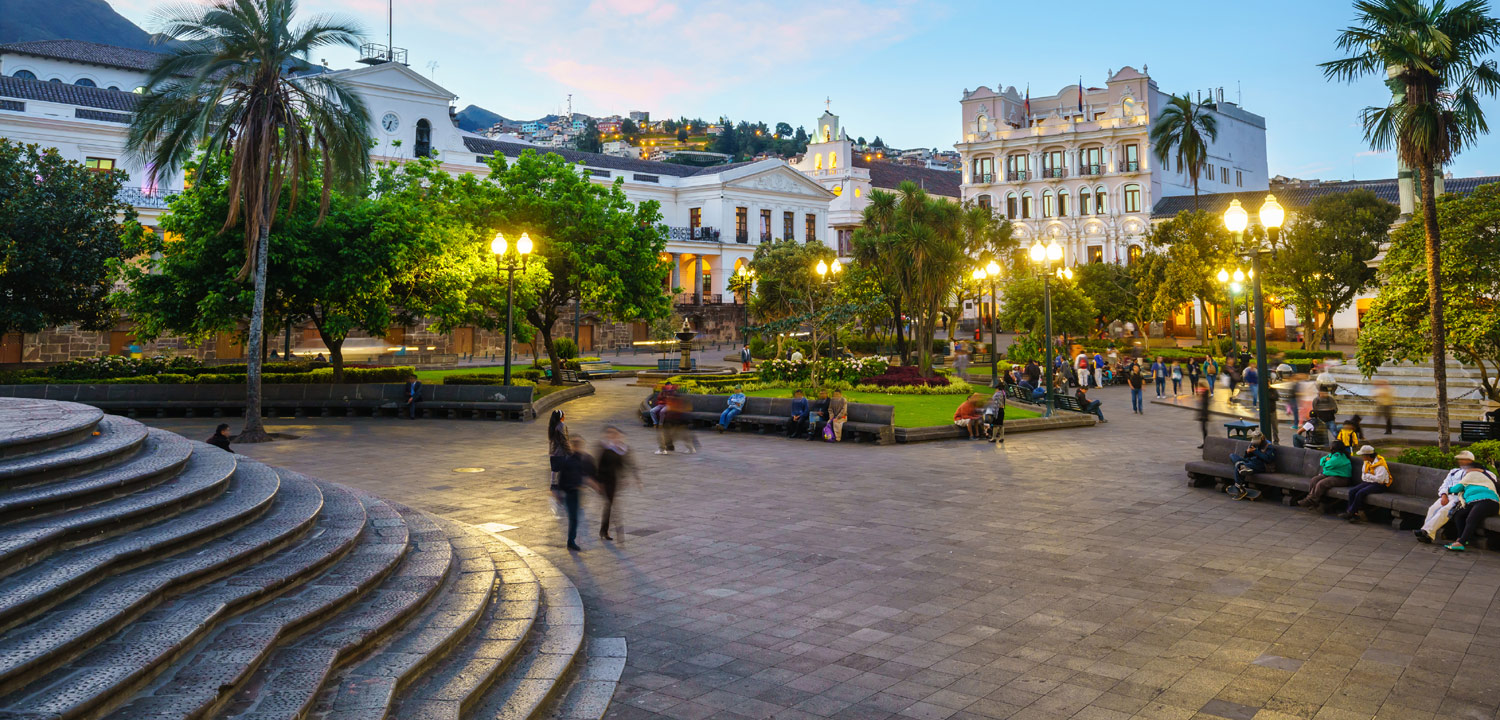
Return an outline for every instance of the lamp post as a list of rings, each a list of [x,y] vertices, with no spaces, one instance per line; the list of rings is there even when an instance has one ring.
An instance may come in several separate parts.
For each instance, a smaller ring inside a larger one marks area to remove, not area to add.
[[[981,283],[988,279],[992,303],[990,323],[991,335],[991,387],[998,387],[998,370],[997,315],[996,311],[997,293],[996,285],[1000,272],[1000,268],[996,262],[992,260],[984,267],[975,269],[973,273],[975,280]],[[983,320],[983,301],[982,296],[978,302],[980,319]]]
[[[735,273],[739,280],[738,284],[744,295],[744,328],[742,328],[742,335],[745,343],[749,344],[748,329],[750,324],[750,320],[748,303],[750,298],[751,288],[754,281],[755,271],[741,264]]]
[[[1033,263],[1041,267],[1044,284],[1044,343],[1045,351],[1044,386],[1044,396],[1046,400],[1046,411],[1045,416],[1050,417],[1054,414],[1055,401],[1053,395],[1053,384],[1052,380],[1054,359],[1054,351],[1052,343],[1052,317],[1050,293],[1050,276],[1051,264],[1062,259],[1064,249],[1054,241],[1044,246],[1035,241],[1030,245],[1029,256]],[[1065,268],[1059,270],[1060,279],[1065,272],[1067,277],[1071,277],[1071,271]]]
[[[1235,199],[1224,215],[1226,228],[1235,234],[1242,245],[1241,250],[1250,257],[1254,312],[1257,376],[1256,396],[1259,410],[1259,420],[1262,432],[1275,441],[1277,433],[1275,424],[1274,409],[1270,404],[1269,377],[1266,355],[1264,302],[1260,279],[1260,257],[1263,251],[1258,243],[1252,245],[1244,242],[1244,231],[1248,223],[1248,214]],[[1275,248],[1280,228],[1285,220],[1285,212],[1273,195],[1269,194],[1258,212],[1260,223],[1267,231],[1270,247]]]
[[[511,386],[512,372],[512,347],[514,278],[515,270],[525,268],[527,256],[532,252],[533,243],[528,234],[523,232],[513,251],[502,233],[497,232],[491,244],[491,249],[496,259],[497,269],[507,271],[507,315],[504,357],[504,385]]]
[[[838,260],[834,259],[831,266],[820,259],[815,269],[821,283],[827,288],[831,288],[841,273],[842,267]],[[829,338],[829,354],[831,358],[834,353],[836,331]],[[813,321],[816,325],[817,320],[815,308]]]

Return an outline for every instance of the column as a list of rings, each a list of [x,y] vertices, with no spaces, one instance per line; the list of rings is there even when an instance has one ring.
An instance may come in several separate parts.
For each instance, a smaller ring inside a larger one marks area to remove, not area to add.
[[[671,253],[671,284],[674,293],[676,288],[681,287],[680,274],[680,253]]]
[[[699,254],[695,256],[695,269],[692,279],[695,305],[703,306],[702,281],[702,256]]]

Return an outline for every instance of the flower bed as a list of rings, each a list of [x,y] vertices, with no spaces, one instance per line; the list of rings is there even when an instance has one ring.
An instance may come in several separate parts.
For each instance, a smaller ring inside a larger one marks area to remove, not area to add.
[[[844,382],[854,382],[886,372],[888,364],[884,358],[876,357],[836,359],[822,358],[815,361],[767,360],[759,363],[758,369],[761,379],[768,382],[781,381],[809,381],[816,367],[818,377],[822,380]]]
[[[922,376],[918,367],[909,365],[887,368],[883,373],[865,379],[863,383],[881,388],[904,387],[939,387],[948,386],[951,381],[946,375],[936,374],[931,377]]]

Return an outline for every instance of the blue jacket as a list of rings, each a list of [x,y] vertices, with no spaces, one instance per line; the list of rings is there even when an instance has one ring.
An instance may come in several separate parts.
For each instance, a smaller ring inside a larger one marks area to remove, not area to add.
[[[808,400],[804,397],[792,399],[790,411],[790,416],[794,418],[807,416],[809,412],[809,405]]]
[[[727,402],[728,407],[738,410],[742,410],[747,399],[745,393],[737,392],[730,396]]]

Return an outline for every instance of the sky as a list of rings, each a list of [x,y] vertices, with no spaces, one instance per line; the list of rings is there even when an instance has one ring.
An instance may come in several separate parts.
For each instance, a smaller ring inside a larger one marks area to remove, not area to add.
[[[475,104],[512,119],[529,119],[565,109],[570,93],[574,111],[600,116],[645,109],[656,119],[679,116],[775,122],[811,127],[827,101],[852,137],[879,135],[889,146],[951,148],[960,135],[960,95],[980,85],[1030,87],[1034,96],[1050,95],[1082,78],[1086,85],[1102,86],[1112,69],[1147,66],[1162,92],[1180,93],[1224,87],[1226,99],[1242,98],[1243,108],[1266,117],[1269,173],[1328,180],[1394,177],[1394,155],[1372,152],[1364,141],[1358,112],[1388,99],[1378,77],[1350,85],[1325,81],[1317,63],[1337,58],[1336,33],[1353,22],[1352,0],[1167,0],[1042,2],[905,0],[462,0],[394,0],[394,45],[408,49],[410,65],[458,95],[458,107]],[[358,21],[373,42],[386,42],[387,0],[301,0],[302,15],[329,13]],[[1500,140],[1490,135],[1448,167],[1455,176],[1500,175]],[[109,0],[116,10],[150,31],[162,0]],[[336,67],[352,67],[358,55],[342,49],[314,57]],[[1500,132],[1500,103],[1490,99],[1485,107]]]

